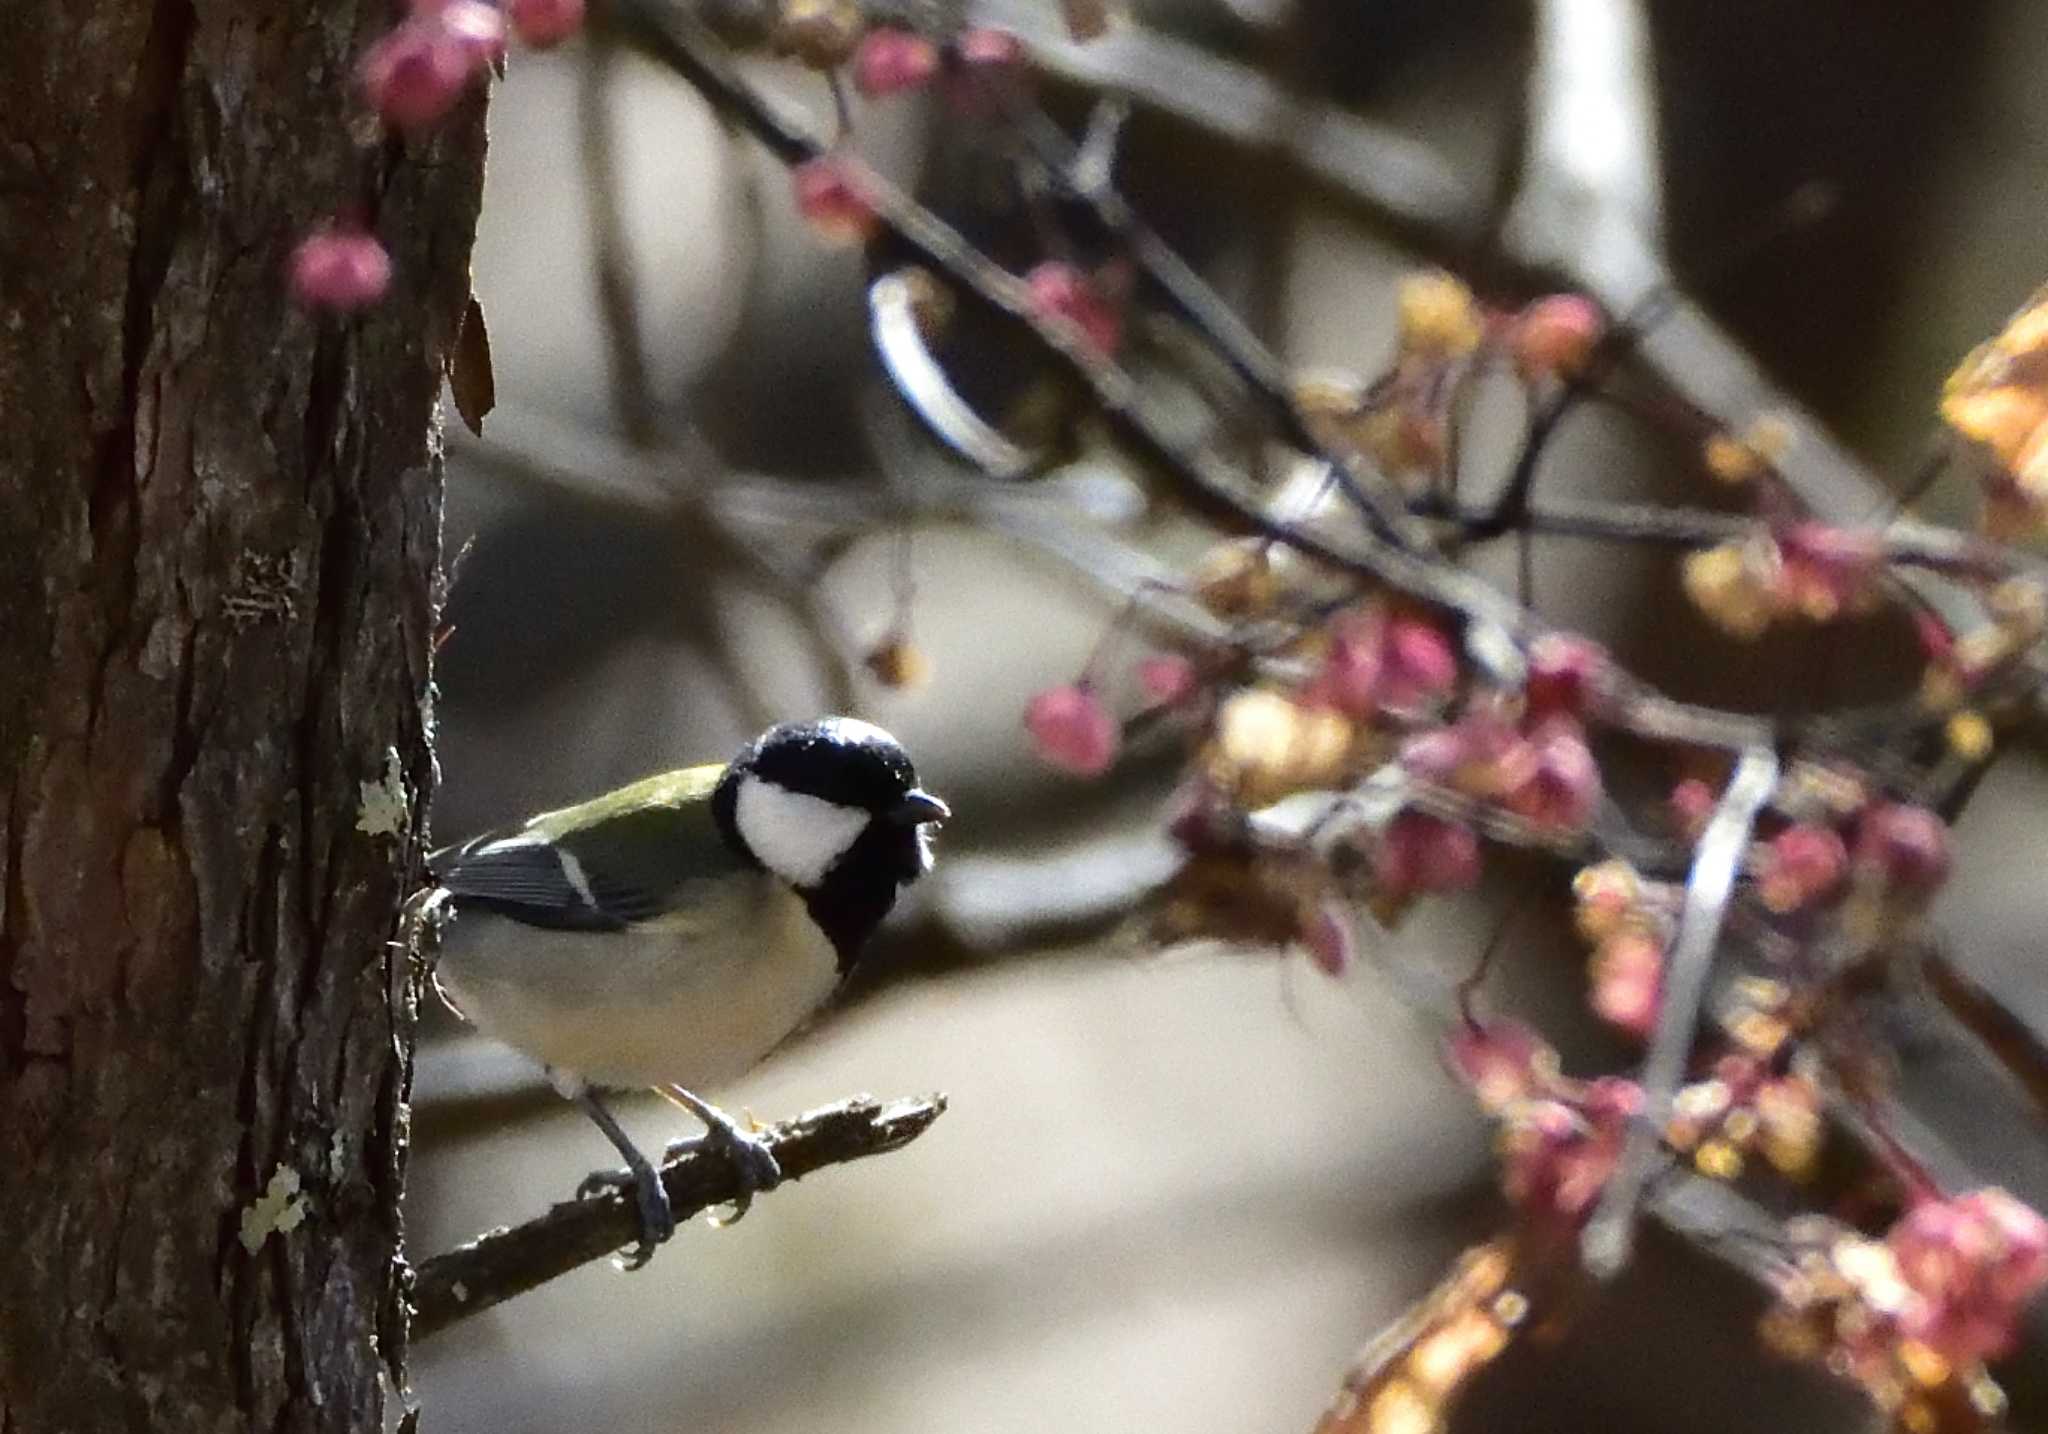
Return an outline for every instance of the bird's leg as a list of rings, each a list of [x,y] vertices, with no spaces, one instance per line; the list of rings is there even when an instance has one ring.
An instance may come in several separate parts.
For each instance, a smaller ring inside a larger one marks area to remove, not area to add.
[[[633,1188],[641,1229],[641,1238],[624,1261],[624,1269],[637,1270],[650,1260],[656,1248],[674,1235],[676,1224],[668,1197],[658,1172],[637,1147],[595,1093],[585,1089],[573,1098],[620,1152],[628,1168],[624,1171],[597,1171],[586,1177],[577,1188],[579,1197],[605,1189]]]
[[[706,1141],[722,1148],[732,1163],[738,1179],[739,1193],[730,1203],[734,1213],[720,1224],[736,1223],[747,1212],[755,1193],[772,1189],[782,1180],[782,1173],[773,1152],[764,1141],[745,1131],[726,1113],[678,1085],[657,1086],[657,1092],[699,1118],[707,1128]],[[670,1147],[670,1151],[696,1143],[686,1141]]]

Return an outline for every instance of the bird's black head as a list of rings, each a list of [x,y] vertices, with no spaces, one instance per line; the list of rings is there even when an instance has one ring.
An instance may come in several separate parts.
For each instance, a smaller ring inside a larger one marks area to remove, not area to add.
[[[832,717],[813,722],[776,725],[754,740],[733,759],[713,795],[714,812],[725,837],[741,854],[797,889],[847,965],[894,903],[897,891],[929,870],[932,860],[928,828],[949,816],[945,805],[919,788],[914,767],[901,746],[883,730],[855,719]]]

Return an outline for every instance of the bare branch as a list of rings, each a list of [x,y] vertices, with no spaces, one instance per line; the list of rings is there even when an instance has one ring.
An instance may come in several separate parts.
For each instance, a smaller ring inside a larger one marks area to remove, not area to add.
[[[1062,79],[1101,92],[1120,95],[1245,148],[1268,153],[1365,204],[1385,221],[1441,242],[1446,250],[1468,250],[1484,229],[1486,206],[1453,166],[1426,144],[1333,106],[1305,102],[1259,71],[1216,58],[1198,47],[1127,23],[1085,44],[1068,37],[1054,9],[1035,0],[975,0],[969,10],[976,22],[1008,27],[1028,43],[1035,63]]]
[[[1941,952],[1929,952],[1923,968],[1932,992],[1955,1020],[1974,1035],[1987,1055],[2013,1078],[2034,1103],[2038,1111],[2048,1114],[2048,1045],[2031,1026]]]
[[[619,200],[620,188],[610,98],[617,45],[601,26],[593,27],[585,44],[578,89],[578,123],[588,217],[597,269],[599,307],[607,343],[615,413],[632,445],[649,449],[660,444],[662,433],[639,322],[638,283]]]
[[[1660,1155],[1663,1132],[1670,1122],[1672,1101],[1684,1076],[1730,896],[1757,814],[1775,789],[1779,769],[1775,754],[1765,747],[1745,751],[1699,843],[1675,941],[1666,967],[1656,1025],[1642,1072],[1643,1103],[1629,1127],[1621,1157],[1582,1238],[1582,1258],[1589,1271],[1601,1278],[1612,1277],[1626,1263],[1632,1246],[1634,1221],[1644,1185]]]
[[[1666,279],[1653,256],[1661,222],[1661,183],[1646,17],[1638,0],[1541,0],[1536,7],[1536,56],[1529,84],[1528,140],[1521,186],[1507,221],[1507,239],[1525,261],[1565,270],[1581,264],[1618,277],[1635,270],[1639,287],[1624,309],[1663,286]]]
[[[468,1317],[633,1243],[640,1233],[630,1194],[613,1191],[557,1204],[545,1214],[520,1226],[489,1232],[470,1243],[426,1260],[416,1271],[411,1292],[413,1338],[426,1338]],[[901,1149],[928,1129],[947,1108],[943,1095],[883,1102],[863,1095],[770,1126],[760,1134],[788,1180],[831,1166]],[[694,1143],[661,1167],[663,1185],[679,1221],[741,1194],[735,1170],[722,1152]]]

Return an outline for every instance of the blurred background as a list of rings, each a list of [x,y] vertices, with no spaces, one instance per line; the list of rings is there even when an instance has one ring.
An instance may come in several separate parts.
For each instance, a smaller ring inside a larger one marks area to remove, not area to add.
[[[1158,818],[1175,773],[1170,740],[1141,747],[1110,783],[1076,783],[1034,760],[1018,722],[1030,694],[1075,675],[1122,605],[1114,586],[1202,551],[1205,534],[1085,437],[1051,483],[985,501],[894,406],[868,342],[863,255],[818,244],[795,216],[786,174],[725,127],[689,87],[640,60],[618,60],[602,90],[649,398],[684,447],[650,459],[619,409],[598,282],[580,50],[517,56],[496,96],[476,287],[489,321],[499,404],[481,443],[453,433],[446,544],[459,559],[441,657],[439,841],[679,764],[723,758],[765,721],[849,705],[901,737],[958,818],[848,998],[804,1039],[718,1099],[773,1120],[851,1093],[947,1093],[952,1110],[914,1147],[770,1194],[734,1229],[692,1224],[642,1273],[592,1266],[420,1344],[413,1368],[428,1430],[1008,1431],[1309,1431],[1357,1348],[1502,1220],[1484,1122],[1438,1061],[1432,1011],[1504,924],[1489,1001],[1541,1024],[1579,1070],[1620,1068],[1631,1055],[1591,1024],[1557,868],[1501,859],[1471,899],[1432,902],[1341,982],[1271,952],[1153,949],[1130,913],[1169,867]],[[1659,0],[1647,30],[1665,249],[1675,271],[1778,381],[1901,487],[1921,457],[1945,374],[2048,274],[2048,7],[2035,0]],[[1116,172],[1135,202],[1290,364],[1370,375],[1391,349],[1394,279],[1429,261],[1486,269],[1484,250],[1442,253],[1291,157],[1275,136],[1355,116],[1427,146],[1483,207],[1513,192],[1537,27],[1515,0],[1146,0],[1094,51],[1063,43],[1051,0],[993,0],[972,13],[1045,40],[1047,95],[1069,119],[1085,113],[1071,76],[1194,56],[1256,81],[1254,125],[1227,137],[1138,93]],[[1659,1240],[1554,1343],[1520,1346],[1479,1381],[1459,1427],[1491,1430],[1850,1430],[1874,1426],[1855,1394],[1758,1351],[1755,1296],[1697,1256]],[[416,1258],[561,1200],[610,1149],[522,1063],[434,1011],[419,1064],[409,1238]],[[1874,623],[1835,659],[1720,641],[1679,602],[1667,557],[1544,542],[1534,552],[1536,606],[1599,637],[1679,695],[1758,707],[1910,680],[1896,633]],[[2006,753],[1961,826],[1962,861],[1936,919],[1957,963],[2044,1030],[2042,821],[2048,778],[2035,751]],[[2038,1206],[2048,1201],[2044,1131],[1982,1095],[1998,1077],[1905,1033],[1913,1100],[1973,1161]],[[921,196],[973,214],[976,136],[915,95],[855,109],[861,151]],[[1668,495],[1670,452],[1592,414],[1568,426],[1550,462],[1561,491]],[[889,637],[908,637],[930,667],[922,683],[887,687],[857,661]],[[818,78],[764,59],[749,71],[825,123],[833,103]],[[2048,1369],[2006,1370],[2016,1428],[2048,1429]],[[1472,466],[1506,461],[1515,426],[1482,403]],[[667,1106],[627,1104],[626,1123],[650,1149],[684,1132]],[[1771,226],[1817,184],[1833,199],[1817,218]]]

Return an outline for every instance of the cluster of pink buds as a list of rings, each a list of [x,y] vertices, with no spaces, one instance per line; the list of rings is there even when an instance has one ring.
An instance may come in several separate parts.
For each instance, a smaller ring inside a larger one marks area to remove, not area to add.
[[[1924,905],[1946,881],[1953,864],[1952,844],[1946,824],[1935,812],[1915,805],[1878,801],[1864,811],[1857,824],[1852,857],[1853,870],[1859,883],[1908,908]]]
[[[1555,1051],[1529,1028],[1513,1021],[1465,1022],[1448,1035],[1445,1050],[1451,1069],[1468,1085],[1483,1110],[1498,1121],[1505,1194],[1532,1226],[1554,1232],[1575,1229],[1592,1211],[1617,1162],[1629,1120],[1642,1108],[1642,1092],[1634,1082],[1610,1077],[1581,1082],[1562,1075]]]
[[[1847,846],[1834,829],[1815,823],[1792,823],[1777,833],[1751,861],[1760,902],[1769,910],[1780,915],[1818,909],[1832,902],[1840,893],[1850,864]]]
[[[2000,1188],[1984,1188],[1953,1199],[1923,1200],[1890,1229],[1885,1240],[1903,1281],[1914,1297],[1900,1314],[1901,1332],[1954,1364],[1994,1359],[2010,1351],[2022,1310],[2048,1282],[2048,1220]]]
[[[1758,535],[1694,553],[1683,565],[1684,587],[1697,608],[1725,632],[1744,639],[1758,637],[1776,621],[1793,619],[1822,623],[1872,610],[1877,605],[1884,547],[1876,534],[1810,522],[1790,524],[1772,536]]]
[[[1652,1032],[1660,1006],[1672,899],[1667,889],[1646,884],[1627,862],[1612,860],[1580,870],[1573,882],[1577,929],[1594,946],[1588,965],[1590,1006],[1607,1022],[1640,1039]]]
[[[410,17],[370,47],[358,69],[364,96],[385,123],[403,130],[422,130],[441,121],[473,81],[503,57],[508,29],[502,10],[481,0],[450,0],[448,4],[418,6]]]
[[[1463,890],[1476,884],[1481,874],[1481,853],[1477,835],[1466,825],[1419,810],[1405,810],[1394,817],[1383,830],[1371,854],[1371,872],[1376,893],[1386,905],[1398,904],[1415,895]]]
[[[1925,1199],[1903,1215],[1882,1240],[1872,1240],[1818,1220],[1792,1270],[1781,1281],[1779,1306],[1764,1321],[1765,1340],[1783,1354],[1817,1360],[1858,1382],[1898,1428],[1942,1434],[1995,1428],[2004,1400],[1982,1366],[2011,1352],[2025,1307],[2048,1281],[2048,1221],[2001,1189],[1982,1189],[1959,1197]]]
[[[1801,1073],[1777,1073],[1772,1063],[1744,1050],[1726,1054],[1715,1062],[1709,1075],[1682,1088],[1675,1098],[1665,1140],[1675,1149],[1690,1153],[1698,1172],[1715,1179],[1733,1180],[1742,1173],[1747,1155],[1759,1151],[1773,1168],[1796,1180],[1810,1175],[1821,1143],[1821,1094],[1813,1082]]]
[[[1569,716],[1555,715],[1518,725],[1499,709],[1482,706],[1461,716],[1455,723],[1425,731],[1409,739],[1401,748],[1400,761],[1415,779],[1497,806],[1544,834],[1562,838],[1584,831],[1597,809],[1602,792],[1601,775],[1579,724]]]
[[[1633,1081],[1604,1076],[1585,1084],[1568,1096],[1560,1092],[1514,1105],[1505,1113],[1499,1138],[1504,1193],[1525,1219],[1537,1225],[1574,1230],[1590,1216],[1618,1162],[1629,1120],[1642,1108],[1642,1091]]]
[[[1331,707],[1355,719],[1368,720],[1385,711],[1411,715],[1435,709],[1450,697],[1458,680],[1457,659],[1450,640],[1434,622],[1422,617],[1389,612],[1375,604],[1337,614],[1327,625],[1327,643],[1318,672],[1301,696],[1305,703]]]
[[[356,76],[365,100],[386,125],[404,132],[424,131],[444,119],[479,77],[503,62],[509,35],[534,48],[548,48],[571,37],[583,26],[586,0],[504,0],[502,5],[479,0],[412,0],[407,17],[376,41],[362,57]],[[293,252],[287,272],[293,298],[304,307],[349,312],[377,302],[390,286],[391,262],[381,244],[358,223],[335,220],[311,232]]]

